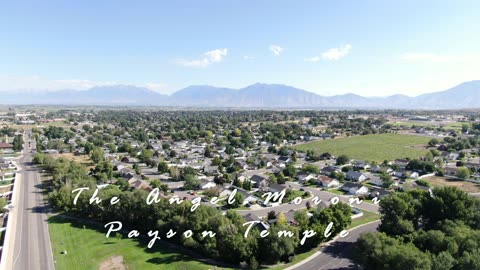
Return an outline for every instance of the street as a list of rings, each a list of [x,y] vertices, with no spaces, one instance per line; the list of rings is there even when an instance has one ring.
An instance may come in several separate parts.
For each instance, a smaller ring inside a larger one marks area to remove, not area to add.
[[[29,149],[35,149],[35,142],[29,143],[31,131],[27,131],[24,135],[24,145],[23,156],[16,161],[18,168],[15,186],[17,196],[15,196],[9,222],[10,233],[10,239],[8,245],[8,256],[4,257],[5,262],[2,265],[3,269],[28,270],[34,269],[43,270],[55,269],[48,228],[47,217],[45,213],[45,202],[41,193],[41,179],[38,169],[33,166],[32,161],[32,155]]]
[[[367,232],[372,232],[376,231],[380,221],[371,223],[367,224],[350,231],[349,235],[344,238],[338,238],[334,241],[323,247],[312,257],[298,264],[288,268],[286,270],[335,270],[358,269],[352,261],[354,243],[355,243],[360,235]]]

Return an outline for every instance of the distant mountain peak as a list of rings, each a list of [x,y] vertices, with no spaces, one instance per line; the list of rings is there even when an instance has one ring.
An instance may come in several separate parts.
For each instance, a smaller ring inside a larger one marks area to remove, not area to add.
[[[85,90],[40,91],[32,92],[27,95],[14,91],[6,91],[0,92],[0,103],[5,104],[50,104],[83,105],[135,105],[188,106],[217,107],[264,108],[367,108],[378,109],[384,108],[409,109],[443,109],[480,108],[480,79],[460,84],[452,88],[443,91],[412,97],[400,94],[384,97],[364,97],[353,93],[331,96],[323,96],[305,90],[282,84],[276,84],[256,83],[240,89],[236,89],[206,85],[192,85],[177,91],[170,95],[163,95],[147,88],[130,85],[122,85],[98,86]]]

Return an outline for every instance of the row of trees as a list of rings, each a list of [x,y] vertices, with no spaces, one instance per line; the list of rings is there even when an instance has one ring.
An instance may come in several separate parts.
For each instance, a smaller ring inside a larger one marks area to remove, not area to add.
[[[350,224],[351,211],[349,206],[341,203],[337,205],[314,211],[313,217],[309,219],[305,211],[300,211],[294,215],[299,225],[295,227],[284,222],[279,222],[269,228],[270,235],[264,238],[259,237],[259,230],[255,227],[245,239],[244,234],[248,226],[242,226],[245,222],[244,218],[234,211],[228,211],[225,216],[218,210],[212,207],[201,205],[191,213],[191,203],[187,201],[181,204],[170,204],[165,200],[149,205],[145,203],[147,195],[147,191],[126,189],[121,186],[111,185],[101,190],[99,196],[103,201],[99,204],[90,204],[89,200],[93,193],[96,182],[93,177],[87,176],[85,166],[62,158],[54,159],[47,155],[37,154],[33,160],[52,173],[54,180],[53,191],[49,193],[49,200],[52,206],[58,210],[67,212],[74,215],[103,222],[121,221],[126,228],[136,229],[143,233],[149,230],[158,230],[161,234],[165,234],[171,229],[180,232],[171,241],[193,249],[205,255],[215,259],[237,264],[246,264],[252,269],[258,268],[260,264],[272,264],[281,261],[292,261],[296,252],[301,251],[308,247],[313,247],[326,239],[323,235],[323,231],[330,221],[334,223],[331,238]],[[305,245],[299,245],[300,231],[308,229],[318,230],[317,236],[307,241]],[[74,195],[71,191],[78,187],[90,187],[90,190],[82,192],[76,205],[73,204]],[[294,237],[278,237],[277,232],[286,230],[294,232]],[[202,231],[212,231],[216,233],[216,237],[202,237]],[[180,233],[187,230],[192,230],[194,235],[190,238],[186,238]],[[120,203],[111,205],[109,199],[114,196],[119,197]],[[188,178],[191,174],[187,172],[183,176]],[[235,197],[240,203],[243,199]]]
[[[357,252],[356,261],[368,269],[388,269],[463,270],[480,269],[480,201],[471,197],[466,193],[450,186],[443,188],[435,188],[432,195],[427,192],[414,190],[403,193],[397,193],[383,199],[380,203],[380,211],[382,215],[379,233],[370,233],[362,235],[357,242]]]

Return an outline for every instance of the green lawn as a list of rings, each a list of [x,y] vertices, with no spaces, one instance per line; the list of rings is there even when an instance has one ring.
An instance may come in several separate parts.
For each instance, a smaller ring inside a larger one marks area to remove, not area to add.
[[[351,158],[360,160],[381,162],[385,160],[392,160],[400,158],[416,158],[421,156],[428,151],[419,147],[412,147],[414,146],[425,145],[431,138],[421,136],[397,134],[379,134],[349,137],[329,140],[316,141],[295,146],[292,148],[302,151],[313,150],[319,154],[328,152],[336,156],[345,154]]]
[[[465,124],[470,127],[471,126],[470,123],[454,122],[456,123],[451,123],[444,126],[445,129],[462,130],[463,125]]]
[[[375,213],[363,210],[362,209],[363,215],[364,216],[354,219],[353,218],[351,225],[346,229],[350,229],[355,227],[361,225],[380,219],[380,215]]]
[[[347,193],[348,192],[338,189],[329,189],[325,191],[338,195],[346,195]]]
[[[205,264],[196,260],[189,256],[180,253],[167,246],[167,243],[157,241],[152,249],[148,249],[145,243],[141,243],[137,240],[129,239],[125,237],[120,239],[114,237],[106,238],[104,228],[98,228],[94,225],[60,216],[57,216],[49,218],[49,227],[54,257],[56,261],[56,269],[61,270],[89,269],[96,270],[102,262],[113,256],[122,256],[126,265],[128,270],[140,269],[191,270],[202,269],[223,269]],[[60,254],[65,249],[68,254],[64,255]]]
[[[409,128],[413,126],[420,127],[428,127],[435,128],[440,125],[436,125],[430,122],[426,122],[416,121],[418,122],[413,121],[409,121],[407,122],[388,122],[388,124],[390,124],[393,126],[404,126]]]
[[[0,186],[2,186],[9,185],[13,183],[13,179],[9,180],[6,180],[0,181]]]

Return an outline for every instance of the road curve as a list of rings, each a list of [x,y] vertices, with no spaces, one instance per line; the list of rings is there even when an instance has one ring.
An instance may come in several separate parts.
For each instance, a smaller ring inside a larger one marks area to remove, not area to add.
[[[370,223],[354,228],[356,229],[351,230],[348,236],[344,238],[339,238],[322,247],[319,251],[306,260],[295,265],[287,268],[284,270],[336,270],[359,269],[352,261],[353,250],[354,244],[362,233],[371,232],[376,231],[380,221]]]

